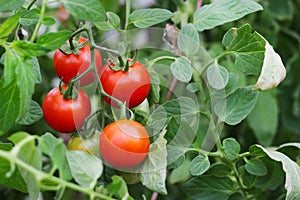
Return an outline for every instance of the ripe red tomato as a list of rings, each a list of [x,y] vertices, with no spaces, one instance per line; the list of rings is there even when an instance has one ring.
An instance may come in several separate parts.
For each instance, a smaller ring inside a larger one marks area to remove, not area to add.
[[[100,80],[105,91],[107,93],[123,102],[126,102],[126,107],[132,108],[138,105],[143,102],[146,97],[147,97],[150,90],[150,76],[146,68],[139,62],[135,62],[132,66],[130,66],[128,71],[121,71],[123,70],[116,71],[112,70],[107,64],[103,67],[100,73]],[[116,102],[112,101],[110,98],[104,97],[105,101],[114,106],[117,107]],[[115,65],[112,62],[111,66]]]
[[[104,160],[109,164],[114,167],[119,168],[128,168],[136,166],[143,162],[147,155],[149,150],[150,142],[148,133],[144,126],[137,122],[133,120],[118,120],[108,125],[104,128],[100,137],[100,152]]]
[[[79,54],[78,55],[74,54],[69,54],[67,55],[63,53],[59,50],[56,50],[54,54],[54,68],[57,75],[62,81],[66,84],[74,77],[79,74],[81,74],[89,68],[90,64],[90,47],[89,43],[79,50]],[[89,72],[88,74],[83,77],[80,81],[81,86],[84,86],[94,81],[94,76],[93,72]],[[102,60],[101,55],[99,50],[95,50],[95,64],[98,72],[100,72],[102,64]],[[80,44],[84,43],[87,39],[85,38],[80,38],[79,40],[79,44]]]
[[[46,95],[42,105],[42,109],[44,114],[44,118],[48,125],[53,129],[59,132],[66,133],[70,133],[76,130],[75,129],[79,130],[83,126],[85,118],[90,115],[91,109],[91,104],[89,98],[83,90],[78,89],[78,99],[64,99],[63,94],[60,92],[59,87],[55,87]],[[66,90],[68,86],[62,86],[62,89]]]

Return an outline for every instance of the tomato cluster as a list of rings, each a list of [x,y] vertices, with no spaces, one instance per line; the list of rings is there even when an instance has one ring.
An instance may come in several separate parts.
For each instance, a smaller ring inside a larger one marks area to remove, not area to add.
[[[64,133],[71,133],[82,128],[86,118],[90,115],[91,109],[91,105],[88,95],[81,89],[73,88],[77,93],[76,97],[67,98],[65,94],[69,87],[74,87],[72,82],[70,82],[73,78],[85,72],[90,66],[90,44],[88,43],[77,50],[78,54],[74,53],[66,54],[60,50],[56,50],[54,56],[54,68],[57,75],[66,85],[52,89],[45,97],[42,107],[45,120],[52,129]],[[68,146],[68,150],[78,150],[83,151],[97,155],[100,149],[101,156],[105,162],[114,167],[122,169],[129,168],[137,166],[143,162],[148,154],[150,143],[149,136],[144,126],[135,120],[119,120],[107,125],[103,130],[100,137],[96,141],[94,136],[88,140],[84,140],[77,136],[73,136],[70,140]],[[95,66],[99,76],[103,91],[107,94],[103,97],[106,102],[113,106],[118,107],[118,103],[107,97],[108,95],[117,99],[121,102],[125,102],[128,108],[136,107],[146,99],[150,90],[150,76],[146,68],[139,62],[128,59],[125,66],[119,66],[120,63],[115,63],[111,62],[105,65],[101,68],[102,63],[100,51],[95,49]],[[93,70],[80,78],[80,85],[84,86],[94,81],[95,79]],[[77,45],[86,43],[86,38],[80,38]],[[115,65],[119,67],[114,69]]]

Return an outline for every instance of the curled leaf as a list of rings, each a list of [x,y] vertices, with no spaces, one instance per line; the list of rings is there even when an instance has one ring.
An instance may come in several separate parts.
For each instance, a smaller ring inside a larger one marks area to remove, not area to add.
[[[273,88],[279,85],[284,79],[286,75],[286,70],[280,56],[276,53],[271,45],[267,42],[266,41],[265,52],[265,56],[261,73],[255,86],[254,85],[254,89],[261,90],[268,90]]]

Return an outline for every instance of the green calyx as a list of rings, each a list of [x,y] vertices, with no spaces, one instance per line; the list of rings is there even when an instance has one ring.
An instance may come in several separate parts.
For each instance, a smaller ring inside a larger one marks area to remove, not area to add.
[[[74,83],[72,83],[72,81],[69,82],[67,86],[67,89],[65,90],[63,89],[61,83],[62,85],[62,81],[60,81],[59,88],[60,92],[63,94],[63,98],[67,100],[72,99],[77,99],[78,97],[78,91],[74,85]]]

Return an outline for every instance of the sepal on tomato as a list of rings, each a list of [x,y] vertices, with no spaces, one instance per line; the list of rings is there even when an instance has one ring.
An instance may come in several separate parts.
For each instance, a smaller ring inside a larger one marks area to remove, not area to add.
[[[71,99],[77,99],[78,97],[78,91],[76,87],[75,87],[73,82],[71,80],[68,84],[68,86],[66,90],[65,91],[62,87],[62,80],[61,80],[59,85],[59,89],[60,91],[63,95],[64,99],[68,100]]]

